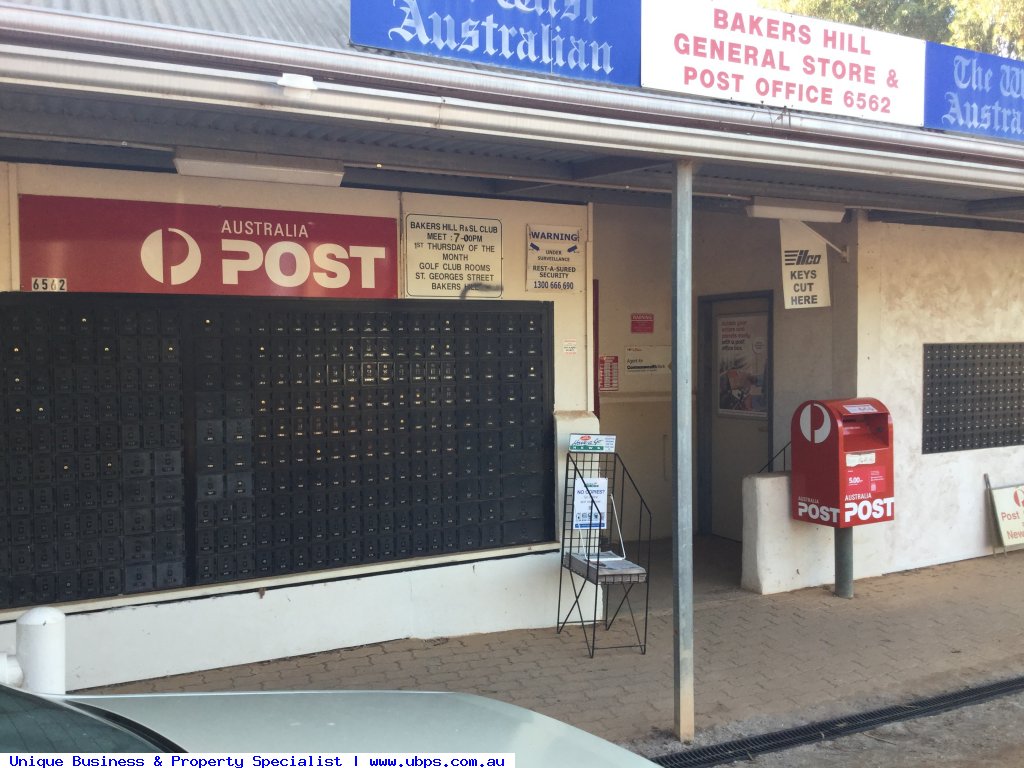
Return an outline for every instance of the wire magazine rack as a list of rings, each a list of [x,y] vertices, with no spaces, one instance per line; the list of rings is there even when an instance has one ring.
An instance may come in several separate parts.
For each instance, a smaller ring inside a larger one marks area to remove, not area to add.
[[[567,456],[561,542],[561,566],[557,630],[560,634],[567,624],[578,624],[582,629],[590,657],[594,656],[598,646],[599,621],[608,633],[624,610],[631,622],[626,631],[606,635],[607,643],[602,648],[636,648],[646,654],[649,604],[649,579],[652,545],[652,513],[618,454],[610,452],[569,452]],[[563,615],[562,587],[566,583],[572,588],[573,602]],[[588,584],[592,586],[593,604],[585,590]],[[584,615],[584,606],[593,610],[589,617]]]

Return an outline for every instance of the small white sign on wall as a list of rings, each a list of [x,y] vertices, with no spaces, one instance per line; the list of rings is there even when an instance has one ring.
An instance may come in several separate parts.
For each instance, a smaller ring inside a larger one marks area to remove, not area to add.
[[[786,309],[799,309],[830,307],[830,292],[826,240],[801,221],[789,220],[780,220],[780,230],[783,300]]]
[[[527,268],[526,291],[531,292],[582,292],[584,287],[585,267],[585,247],[582,241],[582,230],[577,227],[546,225],[527,225]]]
[[[502,292],[502,229],[500,220],[416,214],[408,214],[405,219],[406,283],[408,296],[458,298],[464,293],[475,296],[498,297]]]
[[[626,346],[626,359],[625,370],[627,374],[647,376],[658,375],[669,375],[671,368],[672,347],[668,345],[648,345],[640,346]]]

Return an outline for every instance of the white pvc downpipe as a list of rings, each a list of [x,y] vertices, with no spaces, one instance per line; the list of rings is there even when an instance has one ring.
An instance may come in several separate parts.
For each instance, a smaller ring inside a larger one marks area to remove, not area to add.
[[[17,660],[20,664],[23,675],[22,687],[32,692],[49,695],[62,695],[66,693],[66,617],[58,608],[38,607],[25,612],[16,622],[16,638]]]

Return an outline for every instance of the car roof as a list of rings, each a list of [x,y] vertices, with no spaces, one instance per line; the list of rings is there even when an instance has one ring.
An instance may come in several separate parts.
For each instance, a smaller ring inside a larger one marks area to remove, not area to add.
[[[475,695],[456,693],[399,691],[291,691],[287,692],[249,692],[70,696],[67,700],[120,715],[156,731],[188,751],[215,752],[289,752],[353,753],[357,752],[515,754],[518,765],[586,765],[590,768],[648,768],[654,764],[645,758],[584,731],[528,709]]]

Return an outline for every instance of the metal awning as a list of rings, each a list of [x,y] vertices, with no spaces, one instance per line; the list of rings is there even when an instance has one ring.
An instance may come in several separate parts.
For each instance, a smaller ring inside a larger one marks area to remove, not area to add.
[[[674,187],[675,164],[682,159],[695,162],[694,191],[698,207],[740,211],[753,195],[842,203],[878,219],[1024,230],[1024,147],[993,141],[725,103],[715,103],[629,89],[617,89],[384,56],[350,49],[341,51],[137,22],[0,5],[0,140],[0,160],[172,172],[174,153],[183,146],[342,160],[346,168],[344,186],[558,202],[668,206]],[[290,87],[280,77],[287,72],[305,76],[312,89]],[[61,0],[69,9],[82,10],[87,0]]]

